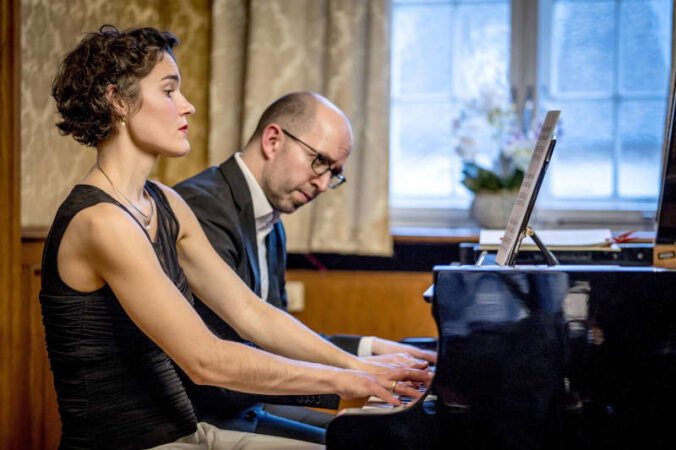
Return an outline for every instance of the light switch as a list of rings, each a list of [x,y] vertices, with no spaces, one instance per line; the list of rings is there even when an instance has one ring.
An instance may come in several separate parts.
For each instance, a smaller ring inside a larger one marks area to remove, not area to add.
[[[304,283],[300,281],[286,281],[286,289],[288,301],[288,311],[293,313],[302,312],[304,309]]]

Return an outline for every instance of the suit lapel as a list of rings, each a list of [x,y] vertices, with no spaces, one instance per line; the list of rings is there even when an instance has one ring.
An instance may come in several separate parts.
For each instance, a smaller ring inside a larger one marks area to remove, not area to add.
[[[257,295],[261,296],[261,286],[260,273],[257,252],[255,220],[250,192],[245,178],[233,155],[225,161],[219,168],[222,172],[226,182],[230,185],[231,191],[238,211],[239,221],[242,226],[240,229],[247,258],[254,282],[254,291]]]

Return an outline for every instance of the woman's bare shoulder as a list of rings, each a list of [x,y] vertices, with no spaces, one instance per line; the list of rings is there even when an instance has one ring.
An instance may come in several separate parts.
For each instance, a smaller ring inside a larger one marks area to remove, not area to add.
[[[83,209],[76,214],[67,226],[58,250],[58,259],[59,271],[64,282],[74,289],[87,292],[100,288],[104,282],[106,269],[110,270],[115,265],[113,261],[121,262],[118,266],[124,266],[126,260],[134,260],[142,247],[149,246],[149,241],[139,226],[129,214],[113,203],[101,202]]]
[[[176,206],[180,209],[187,207],[186,203],[180,195],[175,190],[168,186],[158,181],[153,180],[152,183],[156,186],[163,192],[167,199],[172,209],[176,210]]]
[[[182,197],[174,189],[156,181],[151,181],[157,186],[158,186],[165,195],[173,211],[179,222],[179,241],[185,232],[190,232],[190,230],[199,225],[191,209]]]
[[[141,237],[145,237],[141,229],[133,218],[124,210],[115,204],[108,202],[102,202],[83,209],[74,216],[68,227],[71,235],[83,244],[91,247],[95,247],[112,239],[118,239],[122,236],[140,234]]]

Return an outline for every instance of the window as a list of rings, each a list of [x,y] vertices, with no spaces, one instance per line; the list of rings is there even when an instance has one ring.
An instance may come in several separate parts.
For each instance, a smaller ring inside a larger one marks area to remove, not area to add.
[[[636,220],[651,223],[659,192],[663,133],[670,66],[672,1],[664,0],[404,0],[392,0],[392,48],[390,196],[394,225],[468,226],[467,210],[473,195],[461,184],[462,140],[470,134],[477,162],[489,167],[503,144],[495,139],[495,128],[468,118],[467,112],[488,103],[519,112],[510,126],[525,130],[543,117],[546,109],[562,109],[557,146],[540,194],[537,209],[547,209],[549,220],[563,221]]]

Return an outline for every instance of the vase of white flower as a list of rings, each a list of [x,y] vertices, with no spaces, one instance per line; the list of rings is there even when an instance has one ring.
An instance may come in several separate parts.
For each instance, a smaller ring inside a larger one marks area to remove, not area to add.
[[[505,229],[514,204],[518,190],[501,190],[499,191],[482,191],[475,193],[471,208],[472,217],[476,220],[480,227],[486,229]]]
[[[513,105],[503,101],[499,95],[494,99],[490,91],[481,91],[479,98],[468,103],[454,124],[456,143],[456,151],[462,160],[462,184],[474,194],[471,210],[472,216],[482,228],[505,228],[535,145],[535,130],[522,131]]]

